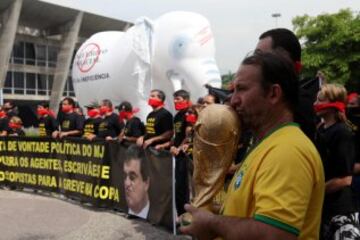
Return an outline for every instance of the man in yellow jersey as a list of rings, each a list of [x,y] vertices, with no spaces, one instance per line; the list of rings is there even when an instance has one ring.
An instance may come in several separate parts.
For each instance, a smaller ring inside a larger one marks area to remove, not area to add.
[[[279,52],[258,52],[244,59],[235,77],[235,89],[231,101],[232,105],[241,118],[243,130],[251,130],[255,138],[255,143],[249,151],[241,167],[236,172],[228,189],[227,196],[221,211],[221,215],[217,215],[186,205],[185,208],[193,217],[190,225],[181,227],[183,233],[192,235],[200,239],[213,239],[219,237],[225,239],[286,239],[290,240],[301,239],[318,239],[322,205],[324,194],[324,178],[323,169],[320,157],[315,147],[294,121],[295,114],[298,103],[299,84],[293,63],[285,57],[284,51]]]

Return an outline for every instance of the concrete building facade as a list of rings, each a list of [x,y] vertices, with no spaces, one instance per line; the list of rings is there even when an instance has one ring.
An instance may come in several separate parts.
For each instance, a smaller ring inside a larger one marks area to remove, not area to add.
[[[132,23],[97,15],[79,10],[73,9],[36,0],[0,0],[0,87],[3,100],[12,100],[19,108],[21,117],[29,118],[29,114],[34,115],[35,106],[41,101],[49,101],[51,107],[56,110],[62,97],[67,96],[75,97],[71,77],[71,66],[74,55],[79,46],[94,33],[105,31],[124,31],[132,25]],[[34,119],[23,119],[26,125],[30,125]]]

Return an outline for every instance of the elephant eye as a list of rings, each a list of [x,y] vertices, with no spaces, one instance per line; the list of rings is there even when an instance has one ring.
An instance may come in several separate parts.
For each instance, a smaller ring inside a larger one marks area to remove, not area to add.
[[[170,46],[170,55],[176,59],[180,59],[180,58],[184,57],[188,45],[190,41],[191,41],[189,37],[184,36],[180,36],[176,38],[175,38],[171,45]]]

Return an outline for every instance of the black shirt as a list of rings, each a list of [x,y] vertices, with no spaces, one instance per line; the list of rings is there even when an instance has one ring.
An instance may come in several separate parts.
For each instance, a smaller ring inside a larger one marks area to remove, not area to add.
[[[186,109],[178,112],[177,113],[174,117],[174,133],[175,131],[174,145],[175,147],[179,147],[185,138],[186,136],[186,128],[187,124],[186,119],[186,113],[187,109]]]
[[[120,133],[123,127],[123,123],[120,122],[118,118],[118,115],[114,113],[113,113],[110,115],[105,117],[102,121],[99,126],[99,130],[98,137],[106,139],[105,138],[108,136],[112,137],[113,138],[117,137]]]
[[[58,130],[58,124],[55,118],[49,115],[45,115],[47,116],[40,117],[39,120],[39,136],[43,137],[47,136],[51,136],[53,132]]]
[[[353,171],[355,160],[355,149],[352,132],[344,123],[336,123],[326,129],[322,126],[318,129],[318,134],[316,138],[317,143],[320,143],[320,152],[324,166],[325,176],[325,181],[336,178],[339,178],[353,175]],[[325,197],[323,211],[325,215],[333,216],[339,214],[345,214],[355,212],[357,208],[353,200],[354,194],[350,185],[336,192],[325,194]]]
[[[146,140],[162,134],[170,130],[173,130],[173,119],[172,115],[169,111],[164,108],[161,108],[160,110],[154,111],[148,114],[147,118],[146,127],[146,133],[144,139]],[[163,143],[161,142],[157,142],[156,144]]]
[[[81,132],[83,131],[83,125],[84,123],[80,116],[77,113],[73,112],[72,113],[66,114],[63,115],[61,125],[60,123],[61,130],[62,132],[66,132],[75,130],[79,130]],[[83,135],[81,133],[80,132],[79,136]]]
[[[145,129],[144,125],[138,117],[133,117],[127,121],[125,125],[124,131],[124,135],[128,137],[139,137],[145,134]]]
[[[98,135],[98,131],[100,123],[102,122],[102,118],[100,117],[96,117],[98,118],[89,118],[85,120],[84,129],[84,135],[91,134]]]
[[[10,128],[10,132],[9,130],[8,135],[19,136],[25,136],[25,132],[21,129],[14,129]]]
[[[5,131],[9,132],[10,131],[9,124],[9,119],[6,117],[2,118],[0,118],[0,132]]]
[[[355,146],[359,146],[357,147],[356,148],[356,162],[360,162],[360,120],[360,107],[355,107],[351,108],[348,108],[347,117],[350,122],[349,123],[350,126],[354,134],[354,138]]]

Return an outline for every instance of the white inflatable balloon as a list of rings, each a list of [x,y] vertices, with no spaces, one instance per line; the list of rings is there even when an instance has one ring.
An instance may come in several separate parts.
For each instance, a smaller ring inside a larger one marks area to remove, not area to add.
[[[193,101],[207,93],[204,84],[209,84],[214,87],[221,87],[221,77],[214,58],[215,52],[213,35],[208,21],[201,15],[189,12],[171,12],[161,16],[154,21],[144,18],[138,19],[133,27],[124,32],[100,32],[90,37],[79,49],[74,59],[72,71],[72,77],[77,98],[82,106],[94,101],[99,102],[103,99],[109,99],[116,105],[125,100],[131,102],[134,107],[140,108],[139,116],[144,120],[151,109],[147,104],[148,97],[151,89],[161,89],[167,94],[166,107],[173,112],[172,95],[174,91],[181,89],[189,90]]]

